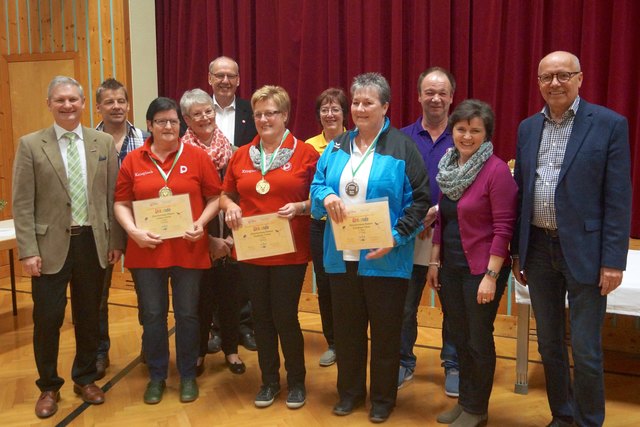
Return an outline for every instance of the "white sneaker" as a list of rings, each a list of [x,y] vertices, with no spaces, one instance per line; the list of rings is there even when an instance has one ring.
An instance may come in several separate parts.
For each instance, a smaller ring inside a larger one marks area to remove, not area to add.
[[[336,354],[334,349],[330,347],[329,349],[322,354],[319,360],[319,365],[325,367],[333,365],[336,361]]]

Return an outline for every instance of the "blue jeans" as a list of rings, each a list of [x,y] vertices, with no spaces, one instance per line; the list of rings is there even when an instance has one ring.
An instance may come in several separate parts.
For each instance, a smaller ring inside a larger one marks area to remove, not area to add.
[[[579,426],[600,426],[604,423],[605,407],[601,330],[606,310],[606,296],[601,296],[597,283],[579,283],[574,279],[564,258],[559,239],[550,237],[539,229],[532,227],[525,269],[532,305],[537,323],[538,348],[544,367],[548,400],[553,417],[561,418],[566,421],[574,420]],[[568,294],[572,352],[574,364],[574,388],[571,383],[570,366],[565,340],[565,298]]]
[[[159,269],[130,269],[139,295],[139,304],[142,308],[143,318],[143,349],[151,381],[165,380],[167,376],[169,359],[169,342],[167,320],[169,306],[168,283],[171,277],[172,296],[176,334],[176,363],[181,379],[193,379],[196,375],[196,363],[199,351],[199,324],[198,309],[200,282],[204,270],[173,267]]]
[[[484,274],[472,275],[467,267],[448,267],[445,262],[439,273],[439,279],[442,286],[440,293],[443,305],[449,314],[447,321],[451,328],[451,335],[458,351],[460,366],[459,404],[468,412],[474,414],[485,414],[488,410],[488,405],[493,383],[496,361],[496,355],[493,335],[494,323],[501,298],[504,292],[510,271],[510,267],[503,267],[496,282],[495,299],[486,304],[477,304],[477,293]]]
[[[413,348],[417,338],[417,312],[426,282],[427,266],[413,264],[412,276],[410,280],[404,306],[401,337],[400,360],[401,366],[415,370],[417,358],[413,352]],[[443,345],[440,356],[443,366],[447,369],[454,368],[458,369],[458,358],[455,346],[450,337],[449,327],[447,325],[447,317],[443,307],[442,341]]]

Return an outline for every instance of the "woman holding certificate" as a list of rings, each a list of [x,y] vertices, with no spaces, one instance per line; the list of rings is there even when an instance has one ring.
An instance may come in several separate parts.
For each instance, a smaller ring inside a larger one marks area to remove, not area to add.
[[[240,276],[247,286],[252,304],[259,363],[262,374],[262,385],[254,400],[255,407],[269,407],[280,392],[278,339],[280,340],[285,360],[288,389],[287,406],[292,409],[302,407],[306,400],[303,337],[298,320],[298,305],[307,264],[310,260],[309,239],[309,190],[318,156],[313,147],[294,137],[286,127],[290,110],[290,100],[286,91],[278,86],[263,86],[252,95],[251,102],[258,134],[251,143],[239,148],[230,160],[224,180],[221,204],[227,224],[234,230],[234,254],[239,260]],[[267,251],[283,244],[290,247],[277,254],[263,255]],[[252,225],[259,216],[265,220],[260,226],[242,228],[243,223]],[[274,229],[292,237],[288,239],[268,233]],[[283,221],[287,230],[278,230]],[[261,239],[268,239],[263,246]]]
[[[218,306],[219,319],[222,341],[222,349],[225,355],[225,362],[232,373],[243,374],[247,368],[238,355],[238,329],[240,320],[238,302],[238,292],[236,284],[228,279],[227,270],[217,265],[205,271],[201,281],[199,305],[200,327],[200,349],[197,365],[197,376],[201,375],[205,371],[204,359],[208,350],[208,342],[215,302]],[[201,89],[194,89],[184,93],[180,101],[181,112],[188,127],[186,133],[181,139],[183,143],[198,147],[206,152],[217,169],[221,171],[226,167],[232,153],[231,144],[215,123],[215,111],[212,97]],[[224,258],[230,254],[232,243],[231,239],[223,239],[220,228],[222,223],[217,217],[210,223],[209,229],[213,233],[207,234],[212,262],[225,262]]]
[[[199,329],[198,314],[199,282],[204,270],[211,266],[205,232],[206,223],[218,213],[218,197],[221,187],[219,175],[209,156],[201,149],[180,142],[179,135],[178,105],[172,99],[161,97],[151,102],[146,114],[147,124],[151,134],[142,147],[129,153],[122,164],[116,186],[114,210],[117,219],[129,236],[124,266],[131,271],[139,295],[139,304],[142,308],[143,349],[150,377],[144,396],[145,403],[152,404],[160,402],[166,385],[169,357],[167,319],[169,302],[168,281],[171,277],[173,308],[175,313],[177,366],[180,377],[180,400],[185,403],[197,399],[196,364],[199,347]],[[163,208],[150,208],[159,205]]]
[[[403,133],[392,127],[386,115],[390,98],[389,83],[379,73],[367,73],[355,77],[351,89],[351,114],[356,128],[334,139],[321,156],[311,188],[313,217],[319,218],[327,214],[331,225],[327,224],[324,235],[324,267],[329,276],[333,307],[335,340],[338,369],[338,391],[340,399],[333,409],[336,415],[347,415],[364,403],[366,395],[367,329],[370,325],[371,337],[370,421],[385,422],[393,409],[396,401],[401,329],[404,303],[413,262],[414,237],[423,229],[422,222],[429,207],[428,180],[422,159],[413,141]],[[355,223],[372,231],[361,236],[369,248],[361,250],[337,250],[337,238],[354,236],[343,236],[342,231]],[[359,212],[377,198],[389,207],[365,216],[352,214],[357,208]],[[382,240],[366,241],[374,235],[388,235],[383,246],[378,245]]]
[[[449,118],[455,148],[447,152],[440,161],[437,181],[442,193],[440,201],[426,283],[438,291],[443,305],[448,314],[451,337],[457,349],[460,368],[459,404],[438,416],[437,422],[459,426],[477,426],[486,424],[488,408],[496,362],[493,327],[500,300],[509,276],[509,246],[516,219],[517,187],[506,163],[494,155],[491,140],[493,131],[494,115],[488,104],[477,100],[466,100],[459,105]]]

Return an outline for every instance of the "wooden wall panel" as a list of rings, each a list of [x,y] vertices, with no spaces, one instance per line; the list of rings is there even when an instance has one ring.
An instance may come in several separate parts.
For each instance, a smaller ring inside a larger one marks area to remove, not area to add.
[[[16,138],[31,123],[22,112],[14,128],[10,98],[28,95],[32,103],[32,116],[41,118],[48,115],[45,102],[46,90],[40,80],[49,80],[56,75],[70,72],[68,66],[58,69],[55,65],[58,60],[73,61],[73,76],[82,84],[85,91],[86,103],[83,125],[94,126],[100,121],[95,111],[94,91],[104,78],[115,77],[127,86],[130,79],[129,63],[127,53],[128,1],[114,0],[3,0],[0,4],[0,198],[11,201],[11,177]],[[39,79],[27,88],[12,88],[9,77],[9,64],[36,62],[43,64],[34,66],[39,72]],[[0,215],[0,219],[12,217],[10,205]],[[0,261],[0,271],[4,271],[1,266],[7,262],[3,257]]]

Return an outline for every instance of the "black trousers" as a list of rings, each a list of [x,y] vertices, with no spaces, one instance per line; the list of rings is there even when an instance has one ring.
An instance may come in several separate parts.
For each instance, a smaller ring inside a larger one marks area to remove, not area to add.
[[[323,245],[324,231],[327,221],[312,219],[310,229],[310,246],[312,257],[317,289],[319,307],[321,318],[323,334],[330,348],[334,346],[333,315],[332,309],[331,292],[329,282],[329,277],[324,269],[323,258]]]
[[[304,362],[304,341],[298,318],[298,306],[307,265],[303,264],[272,266],[261,266],[240,262],[239,266],[242,280],[248,285],[255,324],[255,336],[258,349],[258,356],[262,377],[263,384],[278,383],[280,379],[279,375],[280,361],[278,346],[279,340],[283,351],[288,386],[297,385],[304,385],[306,373]]]
[[[58,391],[65,382],[58,374],[57,367],[59,348],[60,330],[65,316],[67,283],[71,285],[70,291],[76,343],[76,353],[72,368],[72,379],[76,384],[85,385],[94,382],[96,373],[96,355],[99,339],[99,309],[104,280],[105,269],[100,266],[93,235],[89,227],[78,235],[71,237],[70,248],[65,262],[61,270],[54,274],[44,274],[39,277],[32,277],[32,289],[34,330],[33,341],[35,357],[39,378],[36,383],[41,391]]]
[[[353,399],[366,396],[366,380],[368,345],[367,329],[370,325],[371,341],[370,386],[370,399],[373,406],[391,410],[395,406],[397,391],[397,383],[400,355],[401,332],[404,304],[408,286],[408,279],[362,276],[357,275],[358,262],[347,262],[347,270],[345,274],[329,274],[333,308],[334,332],[338,371],[338,392],[341,399]]]
[[[210,329],[213,315],[216,311],[219,320],[222,349],[225,355],[233,354],[238,352],[238,330],[240,314],[238,305],[239,273],[238,265],[234,262],[224,261],[215,265],[204,272],[201,282],[199,306],[200,334],[200,350],[199,355],[202,357],[206,355]]]
[[[451,337],[457,350],[460,373],[460,392],[458,402],[466,411],[475,414],[487,414],[490,395],[493,384],[496,362],[496,354],[493,334],[496,315],[511,269],[507,266],[502,268],[497,279],[494,300],[486,304],[477,304],[477,293],[484,274],[475,275],[471,274],[468,267],[448,267],[445,262],[439,273],[439,279],[442,286],[440,292],[441,302],[447,311]]]

